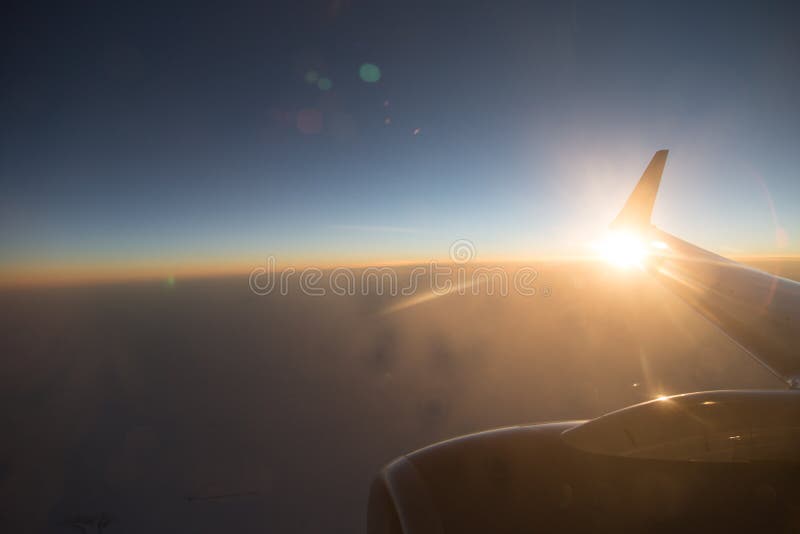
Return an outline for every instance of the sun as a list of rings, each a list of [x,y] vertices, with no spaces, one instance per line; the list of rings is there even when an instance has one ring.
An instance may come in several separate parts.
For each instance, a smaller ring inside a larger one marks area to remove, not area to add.
[[[609,263],[618,267],[627,269],[636,267],[640,268],[644,268],[644,261],[648,253],[647,247],[641,238],[635,234],[627,232],[615,231],[608,234],[602,239],[594,243],[593,247],[601,258]]]

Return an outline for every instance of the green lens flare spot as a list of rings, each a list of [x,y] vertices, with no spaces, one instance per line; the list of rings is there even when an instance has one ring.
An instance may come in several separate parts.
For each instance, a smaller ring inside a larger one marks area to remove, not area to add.
[[[171,275],[170,277],[169,275],[165,281],[165,285],[169,288],[173,288],[175,285],[175,281],[176,283],[175,277]]]
[[[365,63],[360,66],[359,71],[359,75],[362,80],[369,83],[374,83],[380,80],[381,76],[381,72],[378,66],[370,63]]]
[[[330,79],[326,78],[320,78],[317,83],[318,88],[323,91],[327,91],[331,89],[332,85],[332,81]]]
[[[316,83],[319,79],[319,73],[315,70],[310,70],[305,74],[304,78],[307,84],[313,84]]]

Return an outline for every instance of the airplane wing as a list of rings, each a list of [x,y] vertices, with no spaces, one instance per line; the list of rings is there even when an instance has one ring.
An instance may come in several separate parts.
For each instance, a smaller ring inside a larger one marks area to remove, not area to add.
[[[705,250],[660,230],[651,224],[651,215],[668,152],[660,149],[654,156],[622,210],[611,226],[612,231],[629,234],[644,252],[641,266],[652,275],[667,289],[681,298],[717,327],[755,359],[792,388],[800,387],[800,305],[800,283],[755,269]]]
[[[797,526],[799,494],[797,480],[800,473],[800,372],[799,333],[800,283],[765,273],[709,252],[653,227],[651,215],[668,151],[658,151],[613,225],[606,244],[608,259],[621,265],[639,266],[688,303],[794,390],[700,392],[655,399],[587,421],[566,421],[511,427],[455,438],[407,454],[387,465],[376,477],[370,491],[366,528],[370,534],[476,533],[527,532],[533,530],[552,532],[685,530],[687,525],[697,530],[778,531]]]

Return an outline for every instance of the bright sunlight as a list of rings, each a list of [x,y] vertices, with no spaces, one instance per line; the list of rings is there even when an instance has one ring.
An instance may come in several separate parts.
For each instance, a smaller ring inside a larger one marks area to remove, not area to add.
[[[635,267],[643,268],[643,262],[648,252],[647,247],[640,237],[635,234],[627,232],[611,232],[602,239],[594,243],[593,247],[601,258],[615,266],[628,269]]]

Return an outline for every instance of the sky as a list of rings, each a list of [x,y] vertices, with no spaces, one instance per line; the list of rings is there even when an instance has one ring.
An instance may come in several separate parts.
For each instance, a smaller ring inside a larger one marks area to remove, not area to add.
[[[138,2],[20,2],[5,8],[0,27],[0,280],[7,283],[29,278],[129,276],[136,273],[217,272],[257,265],[270,255],[285,263],[343,264],[423,260],[444,257],[455,239],[472,240],[480,260],[581,255],[614,217],[652,155],[663,147],[671,150],[653,220],[660,228],[724,255],[800,255],[800,127],[800,36],[796,31],[799,7],[789,2],[403,2],[313,1],[149,5]]]

